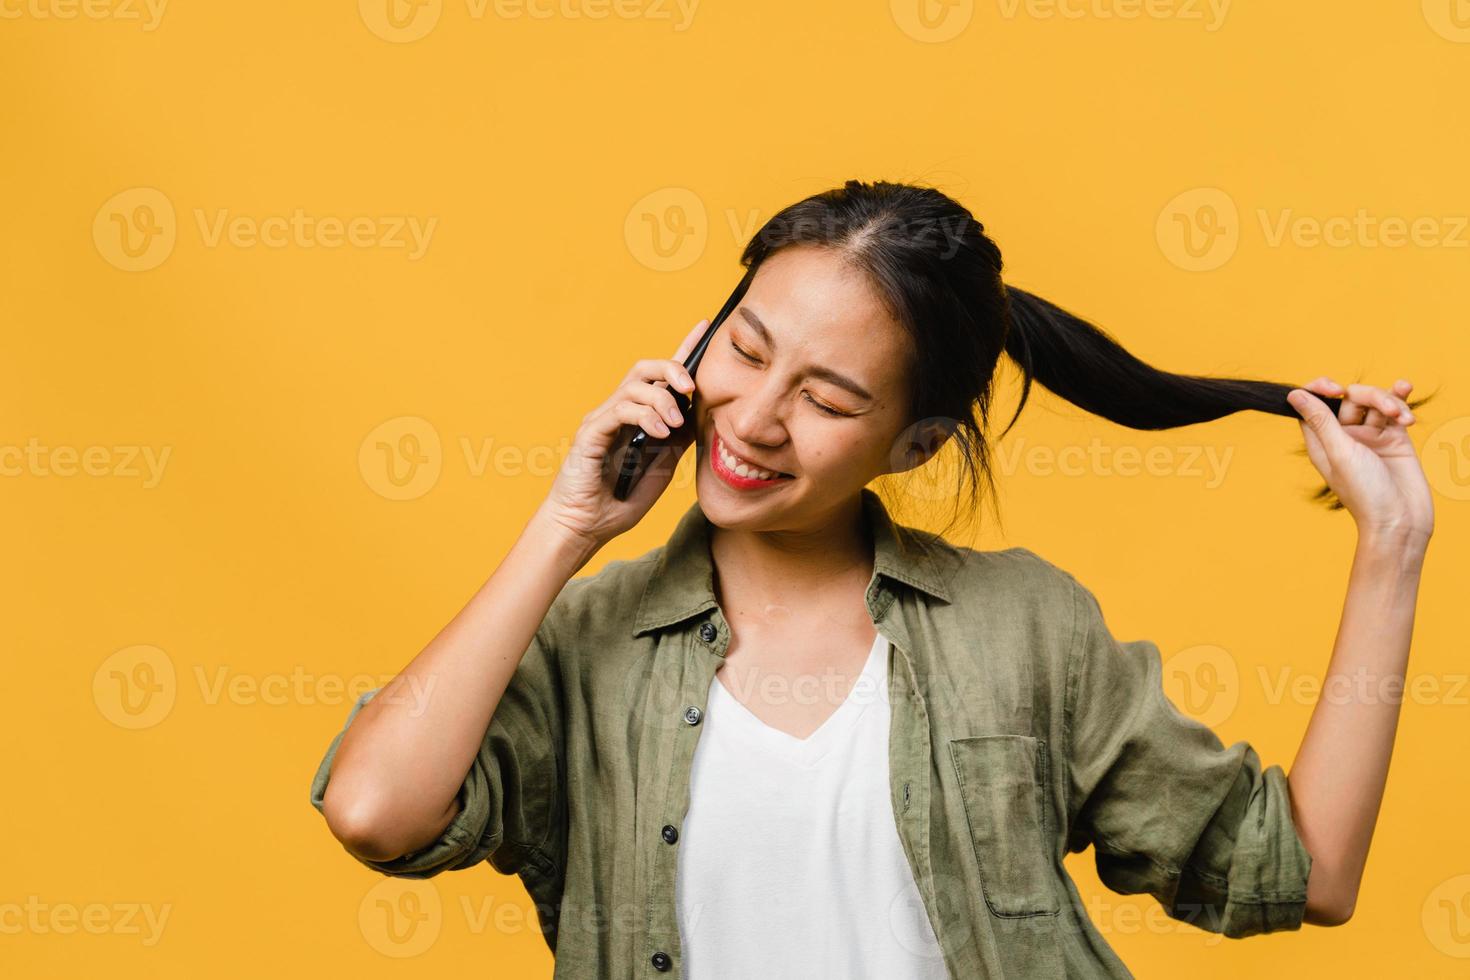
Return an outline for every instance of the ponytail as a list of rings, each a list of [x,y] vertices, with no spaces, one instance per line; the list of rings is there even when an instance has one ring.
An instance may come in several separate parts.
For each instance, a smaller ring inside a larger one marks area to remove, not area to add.
[[[908,183],[848,181],[842,186],[823,191],[784,207],[758,230],[741,253],[748,280],[768,257],[786,247],[803,245],[835,250],[865,275],[912,340],[915,353],[908,415],[913,421],[939,420],[960,461],[956,516],[965,500],[974,503],[982,493],[1000,512],[991,469],[990,411],[999,359],[1007,354],[1020,368],[1024,382],[1017,417],[1026,403],[1033,380],[1084,410],[1133,429],[1160,430],[1214,420],[1246,409],[1302,420],[1285,396],[1294,386],[1274,382],[1176,374],[1158,370],[1139,360],[1094,325],[1033,294],[1004,283],[1002,252],[971,212],[938,189]],[[1338,510],[1343,505],[1326,485],[1311,498]],[[1337,414],[1343,399],[1317,395]],[[931,448],[915,439],[911,451]],[[1408,403],[1412,409],[1428,398]]]
[[[1211,421],[1246,409],[1301,419],[1284,396],[1295,386],[1275,382],[1176,374],[1156,369],[1136,358],[1095,325],[1028,291],[1005,284],[1010,322],[1004,351],[1020,368],[1024,384],[1016,417],[1026,403],[1033,379],[1055,394],[1093,414],[1137,430],[1162,430]],[[1329,509],[1342,509],[1342,503],[1325,483],[1310,499],[1326,502]],[[1343,399],[1311,393],[1338,414]],[[1428,398],[1407,403],[1412,410]],[[1002,438],[1015,422],[1015,415],[1001,434]]]

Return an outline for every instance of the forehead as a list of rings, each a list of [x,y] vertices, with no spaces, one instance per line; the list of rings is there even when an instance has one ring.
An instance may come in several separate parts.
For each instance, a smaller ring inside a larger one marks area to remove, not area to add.
[[[849,265],[839,252],[807,246],[793,246],[775,253],[762,264],[741,303],[755,312],[771,333],[780,358],[816,362],[849,375],[876,393],[879,389],[892,390],[902,385],[902,373],[910,362],[911,342],[905,329],[889,312],[865,274]],[[755,333],[739,313],[728,320],[743,337]]]

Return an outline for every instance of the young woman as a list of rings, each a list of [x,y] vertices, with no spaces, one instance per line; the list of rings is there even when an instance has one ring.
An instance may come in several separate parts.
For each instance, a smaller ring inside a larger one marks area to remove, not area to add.
[[[1151,893],[1172,916],[1230,937],[1345,922],[1352,914],[1386,778],[1399,707],[1393,698],[1329,699],[1317,705],[1289,777],[1242,742],[1229,747],[1163,697],[1158,647],[1111,636],[1094,596],[1071,575],[1023,547],[980,552],[894,522],[868,483],[885,474],[910,473],[946,445],[964,462],[958,500],[991,490],[989,410],[998,358],[1007,353],[1031,381],[1107,419],[1142,430],[1188,425],[1247,409],[1298,418],[1311,461],[1328,483],[1318,495],[1356,520],[1357,548],[1327,678],[1403,679],[1419,575],[1433,524],[1431,497],[1405,428],[1413,423],[1407,380],[1386,389],[1319,378],[1302,386],[1168,374],[1139,362],[1095,327],[1003,281],[1000,251],[966,209],[933,188],[853,181],[782,210],[746,246],[744,295],[707,350],[695,384],[681,364],[707,324],[697,324],[672,358],[643,360],[583,421],[550,493],[492,577],[394,681],[358,701],[318,768],[310,797],[351,855],[385,874],[422,878],[488,861],[527,884],[561,977],[1128,977],[1088,915],[1061,859],[1092,845],[1103,882],[1120,893]],[[637,523],[668,485],[678,453],[695,445],[698,498],[664,547],[573,579],[602,546]],[[625,502],[614,499],[608,459],[623,425],[638,425],[670,446]],[[693,395],[692,418],[681,418],[669,387]]]

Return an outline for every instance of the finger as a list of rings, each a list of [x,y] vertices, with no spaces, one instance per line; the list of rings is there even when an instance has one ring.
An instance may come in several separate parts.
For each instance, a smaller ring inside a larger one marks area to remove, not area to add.
[[[710,322],[708,318],[699,321],[681,343],[673,356],[673,360],[681,363],[687,359]]]
[[[1354,425],[1363,424],[1367,414],[1368,407],[1361,402],[1361,394],[1356,399],[1352,392],[1353,387],[1362,388],[1362,385],[1351,385],[1341,389],[1343,393],[1337,416],[1338,421],[1343,425]]]
[[[624,386],[635,384],[651,384],[659,381],[663,381],[687,394],[694,389],[694,382],[692,377],[679,361],[666,359],[642,359],[635,363],[624,381]]]
[[[1391,413],[1384,413],[1387,420],[1386,424],[1395,424],[1408,425],[1414,423],[1414,416],[1405,399],[1406,395],[1402,396],[1393,392],[1374,388],[1382,397],[1375,400],[1375,404],[1381,404],[1384,400],[1396,410]],[[1399,386],[1395,385],[1395,389]]]
[[[1406,379],[1397,379],[1394,384],[1392,389],[1394,393],[1404,404],[1404,409],[1399,418],[1399,422],[1405,426],[1414,424],[1415,418],[1412,410],[1406,402],[1413,387],[1412,383]]]
[[[654,407],[632,401],[621,401],[614,407],[613,416],[621,423],[641,426],[647,433],[662,439],[670,434],[670,430]]]
[[[1348,385],[1349,397],[1360,403],[1366,408],[1375,409],[1387,417],[1396,418],[1405,407],[1401,401],[1383,389],[1376,386],[1357,384]]]
[[[1381,429],[1390,424],[1391,420],[1380,412],[1377,408],[1369,408],[1366,413],[1364,420],[1361,424],[1366,427],[1373,427]]]
[[[650,406],[659,414],[666,418],[669,424],[675,426],[682,424],[684,418],[668,388],[640,382],[630,382],[618,390],[622,399]]]
[[[1341,399],[1345,396],[1341,386],[1331,379],[1325,376],[1321,376],[1301,386],[1305,389],[1327,398],[1334,398]]]
[[[695,382],[693,376],[683,365],[680,359],[665,361],[665,379],[669,381],[670,386],[675,388],[687,395],[692,393],[695,387]]]
[[[1299,418],[1298,421],[1309,458],[1318,469],[1325,474],[1330,472],[1330,464],[1325,449],[1313,428],[1303,419]]]
[[[666,389],[638,382],[633,382],[619,388],[603,403],[583,417],[583,427],[603,441],[614,437],[624,424],[639,425],[652,435],[661,439],[669,434],[669,427],[663,420],[658,399],[660,395],[672,404],[672,397]]]
[[[1350,413],[1345,419],[1342,411],[1348,407],[1348,401],[1344,387],[1328,376],[1323,375],[1301,386],[1305,389],[1328,398],[1334,398],[1339,400],[1338,409],[1339,421],[1349,425],[1357,417]]]
[[[1352,440],[1343,431],[1340,423],[1325,403],[1304,389],[1294,388],[1287,395],[1287,400],[1298,413],[1329,455],[1344,449],[1346,443]]]

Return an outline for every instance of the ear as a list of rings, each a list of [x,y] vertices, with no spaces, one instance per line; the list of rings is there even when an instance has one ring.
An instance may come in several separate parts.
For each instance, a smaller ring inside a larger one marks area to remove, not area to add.
[[[889,468],[886,472],[895,473],[904,472],[922,465],[935,456],[958,428],[958,420],[946,417],[932,417],[912,423],[899,433],[890,451]]]

